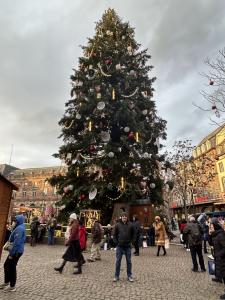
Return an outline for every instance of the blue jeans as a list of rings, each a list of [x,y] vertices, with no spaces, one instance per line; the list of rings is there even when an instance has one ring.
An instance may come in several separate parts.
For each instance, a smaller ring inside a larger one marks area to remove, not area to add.
[[[115,277],[118,278],[119,278],[121,265],[121,262],[123,254],[124,254],[126,258],[127,268],[127,277],[131,277],[132,275],[132,271],[131,254],[131,247],[125,247],[117,246],[116,251],[116,264]]]
[[[55,232],[54,228],[49,228],[48,231],[48,245],[53,245],[54,243],[54,230]]]

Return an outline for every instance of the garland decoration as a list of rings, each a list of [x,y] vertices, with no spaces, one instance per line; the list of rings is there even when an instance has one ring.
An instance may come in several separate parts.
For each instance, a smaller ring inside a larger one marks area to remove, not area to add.
[[[97,158],[101,158],[105,156],[105,154],[94,157],[85,156],[80,153],[80,156],[84,159],[88,160],[92,160]]]
[[[125,98],[129,98],[133,96],[138,92],[139,88],[137,87],[133,93],[129,95],[125,95],[121,94],[121,96]]]
[[[98,63],[98,66],[102,75],[106,77],[111,77],[112,75],[111,74],[107,74],[103,71],[100,63]]]
[[[69,126],[64,125],[66,126],[64,126],[66,130],[67,129],[70,129],[72,126],[74,122],[74,120],[72,120]]]
[[[118,197],[114,198],[112,198],[107,195],[105,196],[112,201],[115,201],[121,198],[123,194],[123,191]]]

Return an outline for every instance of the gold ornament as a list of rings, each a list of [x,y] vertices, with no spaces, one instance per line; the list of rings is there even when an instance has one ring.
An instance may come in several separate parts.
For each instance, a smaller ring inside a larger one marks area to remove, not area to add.
[[[115,100],[115,89],[113,89],[112,92],[112,99]]]
[[[135,135],[136,142],[139,142],[139,133],[137,131]]]
[[[93,130],[92,129],[92,123],[93,122],[89,121],[88,128],[89,131]]]

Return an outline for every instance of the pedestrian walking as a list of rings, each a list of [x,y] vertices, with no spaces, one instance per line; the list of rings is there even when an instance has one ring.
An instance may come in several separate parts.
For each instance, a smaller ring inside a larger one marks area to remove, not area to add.
[[[135,256],[139,256],[139,247],[140,243],[141,229],[139,221],[136,215],[134,215],[133,218],[133,224],[135,231],[135,243],[134,241],[135,252],[133,253]]]
[[[79,221],[79,237],[81,252],[81,260],[82,266],[86,262],[82,253],[86,248],[87,238],[87,234],[86,229],[85,227],[83,218],[82,217]]]
[[[167,253],[165,247],[165,243],[166,237],[167,239],[165,227],[159,216],[156,216],[155,219],[154,227],[155,229],[156,245],[158,246],[157,255],[158,257],[160,252],[161,247],[162,247],[164,254],[163,252],[164,257]]]
[[[39,219],[38,221],[38,217],[34,217],[30,225],[30,244],[31,246],[35,246],[37,242],[38,238],[38,227],[40,224]]]
[[[205,220],[202,226],[203,226],[203,243],[204,253],[207,254],[208,252],[207,247],[207,243],[209,239],[209,224],[207,220]]]
[[[121,265],[122,256],[125,255],[126,259],[127,269],[127,277],[128,281],[133,282],[132,272],[131,251],[131,244],[134,244],[135,240],[136,240],[134,227],[131,222],[128,221],[128,217],[126,213],[124,211],[121,216],[121,218],[115,226],[114,233],[114,243],[117,245],[116,250],[116,261],[114,282],[118,281],[119,280]]]
[[[194,272],[198,272],[198,268],[197,257],[198,256],[199,263],[201,271],[201,272],[205,272],[206,271],[202,251],[202,247],[203,231],[202,227],[199,225],[195,219],[195,217],[191,216],[188,223],[183,232],[187,237],[192,259],[193,266],[192,271]]]
[[[22,215],[17,215],[16,217],[16,221],[15,226],[9,238],[9,243],[10,241],[11,245],[9,249],[9,255],[8,255],[4,264],[4,283],[0,285],[0,289],[4,289],[4,292],[13,292],[16,290],[17,272],[16,267],[17,269],[17,264],[24,251],[24,244],[26,240],[26,237],[24,221],[24,216]]]
[[[209,240],[208,240],[210,245],[213,246],[214,251],[215,273],[215,277],[213,281],[222,282],[225,284],[225,233],[219,222],[217,218],[212,218],[209,228]],[[220,299],[225,299],[225,294],[224,294],[220,296]]]
[[[93,219],[93,223],[91,231],[92,238],[91,255],[89,259],[87,260],[90,262],[94,262],[97,260],[101,260],[101,256],[100,251],[101,241],[104,234],[104,231],[99,221],[94,217]]]
[[[54,214],[52,214],[49,218],[49,220],[47,222],[48,238],[48,245],[54,245],[54,234],[57,224],[57,222],[54,216]]]
[[[60,267],[53,268],[61,274],[63,270],[66,263],[67,262],[77,262],[77,270],[72,273],[75,274],[81,274],[82,272],[82,258],[80,245],[79,236],[79,224],[78,222],[76,213],[72,213],[69,218],[69,223],[67,233],[67,238],[65,242],[66,246],[68,246],[65,252],[62,257],[63,261]]]
[[[155,246],[155,227],[154,229],[153,223],[151,223],[147,232],[148,240],[147,238],[148,244],[147,242],[148,246]]]

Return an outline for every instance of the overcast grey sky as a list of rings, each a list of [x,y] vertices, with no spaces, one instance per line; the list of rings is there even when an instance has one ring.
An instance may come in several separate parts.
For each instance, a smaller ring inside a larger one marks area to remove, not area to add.
[[[0,78],[0,163],[9,163],[11,148],[14,144],[11,164],[20,168],[58,165],[60,162],[52,157],[53,153],[57,152],[60,142],[57,138],[60,132],[58,122],[63,114],[65,101],[69,99],[70,87],[70,82],[69,78],[72,73],[72,68],[77,65],[78,57],[82,55],[79,45],[85,45],[88,37],[94,36],[95,22],[100,19],[103,13],[108,7],[115,8],[117,12],[124,21],[129,21],[131,26],[136,28],[136,39],[152,56],[151,64],[155,66],[151,75],[157,77],[154,87],[156,92],[154,96],[160,116],[168,121],[168,145],[173,144],[176,139],[192,139],[196,144],[206,135],[215,128],[210,124],[209,115],[197,109],[191,102],[201,102],[200,90],[208,88],[206,80],[198,73],[205,71],[204,58],[209,57],[215,57],[220,49],[225,46],[224,38],[225,30],[225,0],[190,0],[186,1],[176,0],[117,0],[113,1],[107,0],[22,0],[18,1],[8,0],[0,0],[0,55],[1,59]]]

